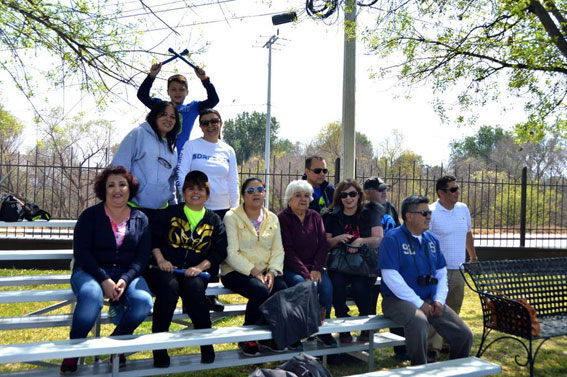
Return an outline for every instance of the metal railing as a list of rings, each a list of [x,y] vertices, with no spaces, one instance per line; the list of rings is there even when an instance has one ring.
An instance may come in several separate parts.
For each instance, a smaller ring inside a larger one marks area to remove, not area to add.
[[[427,195],[431,201],[436,200],[435,183],[440,176],[447,174],[456,175],[461,189],[460,200],[468,205],[471,213],[475,243],[480,246],[567,248],[567,183],[563,177],[544,178],[534,177],[524,168],[520,177],[516,177],[497,170],[468,171],[448,172],[442,168],[412,167],[403,169],[399,167],[394,169],[367,162],[364,167],[357,166],[356,177],[361,183],[370,176],[378,175],[391,185],[388,199],[399,209],[402,199],[411,194]],[[0,173],[1,193],[12,192],[36,203],[57,219],[76,219],[83,210],[97,202],[92,185],[95,176],[104,166],[94,165],[57,164],[54,159],[48,160],[33,156],[15,155],[8,158],[0,156]],[[282,163],[283,159],[273,159],[270,174],[270,210],[277,212],[282,208],[285,189],[290,181],[301,178],[304,172],[302,156],[296,156],[295,161]],[[251,175],[265,178],[262,160],[239,168],[240,182]],[[338,164],[330,169],[328,179],[333,183],[340,174]]]

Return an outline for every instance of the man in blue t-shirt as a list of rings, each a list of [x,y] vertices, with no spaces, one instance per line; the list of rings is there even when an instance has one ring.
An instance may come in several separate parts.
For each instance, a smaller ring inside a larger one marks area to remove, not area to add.
[[[441,252],[437,238],[428,231],[431,215],[428,198],[418,195],[414,195],[403,199],[401,213],[405,224],[388,232],[382,241],[380,248],[378,267],[382,275],[382,284],[381,291],[383,296],[382,309],[384,314],[403,327],[406,335],[406,345],[412,366],[428,363],[427,341],[430,323],[450,344],[450,359],[468,357],[473,341],[473,333],[451,308],[445,305],[448,290],[446,262]]]

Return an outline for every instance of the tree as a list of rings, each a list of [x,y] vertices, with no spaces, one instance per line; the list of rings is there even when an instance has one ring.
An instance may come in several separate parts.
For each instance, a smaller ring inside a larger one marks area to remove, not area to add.
[[[21,143],[21,137],[23,130],[23,126],[19,120],[6,111],[0,103],[0,156],[3,156],[15,153]]]
[[[136,46],[135,25],[117,22],[121,12],[119,3],[113,0],[75,0],[62,2],[54,0],[41,1],[23,0],[0,0],[0,48],[9,52],[10,59],[0,59],[0,67],[9,74],[19,90],[23,92],[29,100],[33,95],[35,79],[30,68],[38,52],[45,53],[47,57],[56,59],[54,64],[43,62],[42,70],[46,64],[51,68],[44,69],[43,76],[56,87],[71,84],[75,79],[83,90],[96,94],[101,98],[117,82],[129,83],[131,79],[125,70],[130,66],[124,59]]]
[[[315,150],[315,154],[318,154],[326,158],[328,162],[332,161],[341,156],[341,141],[342,125],[340,121],[335,121],[322,128],[321,130],[313,141],[313,146]],[[355,146],[357,163],[373,159],[373,147],[371,141],[364,133],[356,132]]]
[[[244,112],[240,114],[234,119],[229,119],[224,122],[223,132],[222,136],[225,142],[232,146],[235,150],[238,163],[243,163],[253,156],[262,154],[265,149],[266,117],[266,113],[260,113],[255,111],[252,113]],[[272,149],[277,142],[277,137],[279,130],[279,123],[273,116],[271,119],[271,131],[270,140]]]
[[[459,141],[454,141],[450,144],[451,150],[450,159],[454,164],[466,158],[476,158],[482,160],[487,164],[491,164],[491,155],[499,143],[505,138],[511,135],[500,127],[482,126],[474,136],[468,136]]]
[[[556,133],[564,136],[567,131],[567,111],[562,104],[567,92],[567,0],[557,0],[381,0],[375,7],[382,10],[375,24],[364,32],[365,38],[372,50],[382,57],[403,58],[391,65],[383,68],[382,74],[397,73],[401,84],[427,82],[436,93],[445,93],[450,90],[458,90],[457,102],[461,112],[498,100],[504,91],[523,101],[527,119],[516,126],[516,136],[523,141],[541,141],[546,133]],[[447,119],[446,104],[437,100],[435,106],[442,118]],[[460,122],[474,121],[474,117],[468,119],[460,114],[456,120]]]

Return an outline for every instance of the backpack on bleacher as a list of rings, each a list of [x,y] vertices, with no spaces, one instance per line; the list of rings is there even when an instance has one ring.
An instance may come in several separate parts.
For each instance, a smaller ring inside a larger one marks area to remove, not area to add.
[[[40,220],[50,220],[51,216],[48,212],[42,209],[35,203],[25,200],[25,203],[23,207],[24,215],[25,219],[29,221]]]
[[[4,194],[0,199],[0,221],[13,222],[22,221],[24,218],[24,211],[23,207],[22,202],[12,195],[10,194]]]

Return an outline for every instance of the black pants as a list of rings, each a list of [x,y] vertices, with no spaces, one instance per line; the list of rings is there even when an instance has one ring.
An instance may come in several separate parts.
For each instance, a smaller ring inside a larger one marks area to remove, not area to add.
[[[372,302],[372,288],[376,280],[376,277],[359,276],[333,271],[328,273],[333,285],[333,305],[335,309],[336,317],[344,317],[348,316],[349,307],[346,305],[347,295],[347,286],[351,284],[351,293],[359,310],[360,315],[369,315],[373,313],[371,306]]]
[[[287,288],[285,281],[282,275],[275,278],[272,290],[273,291],[269,292],[267,286],[255,277],[244,275],[238,272],[234,271],[224,276],[220,277],[224,286],[241,295],[249,299],[246,308],[244,325],[262,324],[266,323],[259,309],[259,306],[274,293]]]
[[[177,303],[180,296],[184,306],[193,324],[195,329],[211,328],[211,321],[209,311],[209,306],[205,296],[208,281],[199,277],[187,277],[183,275],[166,272],[159,270],[153,270],[150,272],[151,280],[150,288],[156,297],[154,305],[152,332],[168,332]]]

